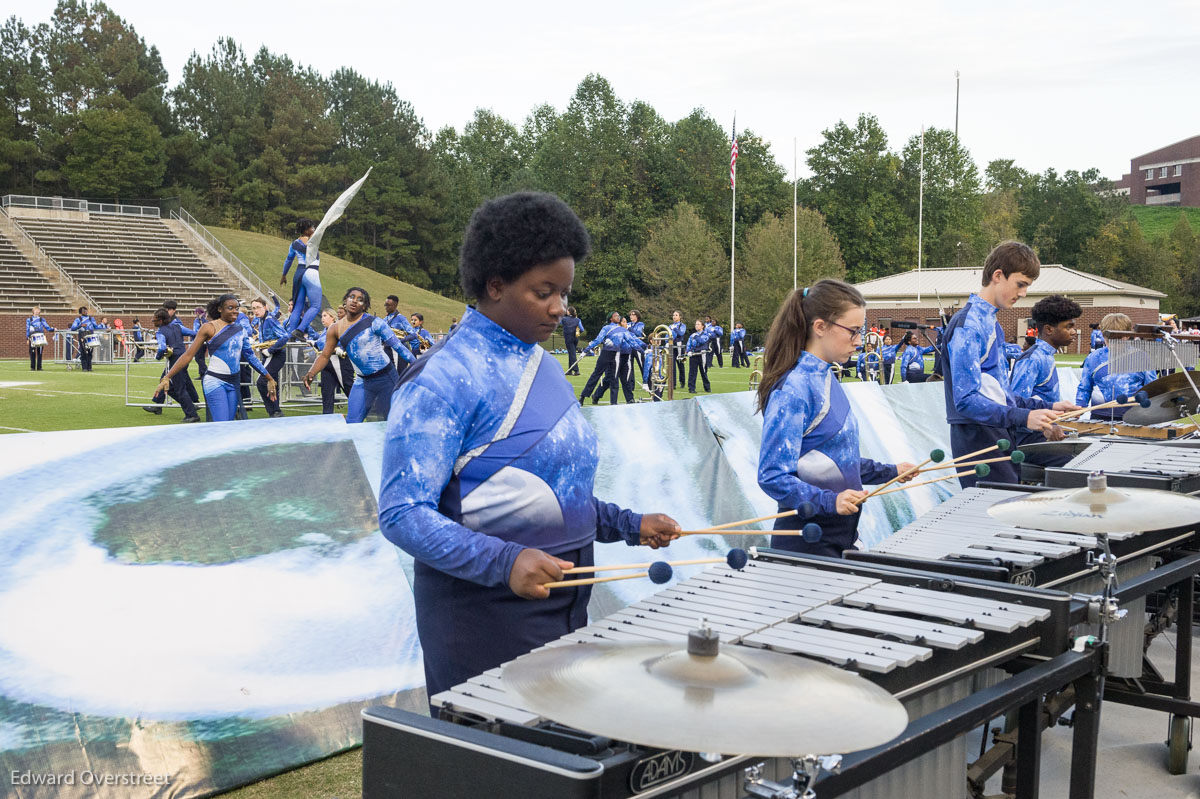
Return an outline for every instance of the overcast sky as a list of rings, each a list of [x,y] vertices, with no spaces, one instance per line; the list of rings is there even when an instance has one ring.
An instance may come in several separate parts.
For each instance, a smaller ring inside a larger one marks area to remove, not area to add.
[[[517,124],[542,101],[563,109],[580,80],[590,72],[606,76],[623,100],[642,99],[672,122],[700,106],[728,127],[736,110],[739,128],[748,127],[771,142],[776,159],[791,172],[794,139],[798,141],[801,176],[805,175],[804,150],[819,143],[822,130],[865,111],[879,117],[895,151],[923,125],[952,129],[955,122],[955,70],[962,72],[958,133],[982,171],[990,159],[1010,158],[1031,171],[1098,168],[1113,180],[1129,170],[1129,158],[1200,133],[1196,80],[1200,70],[1200,4],[1191,0],[1160,0],[1143,4],[1107,2],[944,2],[745,0],[471,3],[350,1],[277,3],[217,0],[183,6],[147,0],[111,0],[108,4],[161,52],[173,86],[193,50],[205,55],[219,36],[233,37],[250,55],[262,45],[325,73],[346,65],[371,78],[391,81],[432,131],[449,124],[461,130],[477,107],[488,107]],[[53,0],[25,0],[14,12],[30,25],[50,19]]]

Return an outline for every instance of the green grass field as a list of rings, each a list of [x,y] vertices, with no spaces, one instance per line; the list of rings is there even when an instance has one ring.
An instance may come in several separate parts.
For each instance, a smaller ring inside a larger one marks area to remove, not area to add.
[[[1177,223],[1180,215],[1186,215],[1194,232],[1200,233],[1200,208],[1184,207],[1149,206],[1130,206],[1130,212],[1138,222],[1146,239],[1156,239],[1170,234]]]
[[[384,299],[390,294],[398,295],[401,310],[406,313],[419,312],[425,315],[425,326],[432,331],[446,331],[451,319],[461,317],[464,304],[379,273],[329,254],[322,253],[320,269],[324,294],[334,306],[338,306],[344,293],[350,286],[361,286],[371,295],[373,312],[382,313]],[[287,256],[290,240],[258,233],[226,228],[212,227],[211,232],[263,280],[285,299],[290,297],[291,272],[285,289],[281,292],[278,286],[283,264]]]

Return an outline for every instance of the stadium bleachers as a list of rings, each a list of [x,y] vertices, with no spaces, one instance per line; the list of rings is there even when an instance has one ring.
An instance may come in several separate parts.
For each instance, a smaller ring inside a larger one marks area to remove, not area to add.
[[[172,231],[163,220],[93,214],[89,220],[40,218],[21,216],[15,220],[107,314],[150,312],[168,298],[177,300],[181,308],[203,305],[219,294],[231,290],[226,282]]]
[[[39,305],[45,313],[71,312],[70,303],[18,249],[10,239],[0,232],[0,313],[13,312],[27,314],[34,305]]]

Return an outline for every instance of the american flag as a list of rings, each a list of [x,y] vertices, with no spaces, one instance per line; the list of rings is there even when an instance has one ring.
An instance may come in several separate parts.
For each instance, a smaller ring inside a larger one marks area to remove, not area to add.
[[[730,173],[731,189],[735,188],[736,184],[736,165],[738,154],[738,147],[736,135],[736,119],[733,126],[733,132],[730,163]]]

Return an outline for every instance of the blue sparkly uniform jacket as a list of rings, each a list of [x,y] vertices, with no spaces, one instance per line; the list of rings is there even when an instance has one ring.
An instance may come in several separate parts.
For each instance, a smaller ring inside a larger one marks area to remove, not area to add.
[[[1024,426],[1030,410],[1051,407],[1041,399],[1015,396],[1009,386],[1007,361],[1005,357],[1003,331],[996,317],[998,309],[976,294],[972,294],[965,307],[954,316],[946,329],[945,338],[949,367],[943,375],[947,420],[951,424],[974,424],[999,428]]]
[[[298,238],[292,242],[284,265],[282,274],[285,278],[295,260],[298,269],[307,268],[307,244]],[[313,264],[313,268],[318,268],[319,264]]]
[[[260,319],[256,318],[250,323],[253,329],[257,334],[259,342],[266,342],[274,340],[274,344],[267,348],[267,352],[274,354],[284,349],[288,342],[290,337],[282,324],[269,314]]]
[[[1047,342],[1040,338],[1014,362],[1009,385],[1014,395],[1024,397],[1037,397],[1051,405],[1061,399],[1059,381],[1055,364],[1055,349]]]
[[[735,328],[730,334],[730,342],[731,346],[736,343],[743,340],[745,338],[746,332],[744,328],[739,329]]]
[[[687,337],[687,329],[685,324],[681,321],[679,322],[673,322],[669,326],[672,336],[673,342],[683,342]]]
[[[708,344],[714,338],[710,328],[706,328],[702,330],[692,333],[688,339],[685,352],[689,354],[698,354],[704,350]]]
[[[355,384],[361,383],[364,376],[372,376],[391,366],[392,361],[385,351],[385,345],[397,353],[401,359],[412,364],[416,359],[407,347],[403,346],[391,328],[384,320],[369,314],[363,314],[358,321],[339,335],[338,344],[346,353],[356,373]]]
[[[1109,348],[1104,346],[1088,354],[1083,364],[1081,378],[1077,390],[1075,404],[1083,406],[1111,401],[1121,394],[1131,396],[1145,385],[1156,378],[1156,373],[1152,371],[1142,371],[1129,373],[1109,374]],[[1115,409],[1123,412],[1124,409]]]
[[[910,344],[905,349],[901,356],[901,369],[902,375],[908,373],[910,366],[918,366],[923,373],[924,369],[924,356],[936,350],[933,346],[924,347]]]
[[[841,384],[833,378],[831,365],[806,350],[796,364],[773,388],[763,413],[763,429],[758,471],[758,482],[763,491],[778,503],[781,509],[796,509],[805,501],[811,502],[821,515],[836,515],[836,494],[848,489],[861,490],[864,484],[884,483],[897,475],[897,467],[861,457],[857,422]]]
[[[618,349],[612,337],[615,331],[619,330],[623,331],[625,330],[620,324],[614,323],[610,323],[603,326],[594,340],[584,348],[584,353],[589,352],[602,342],[604,350],[616,352]]]
[[[31,317],[26,318],[26,337],[29,338],[35,332],[49,333],[54,331],[54,328],[49,325],[45,318],[40,316],[36,317]]]
[[[451,576],[486,586],[505,586],[518,553],[531,546],[553,554],[574,551],[597,540],[638,543],[641,515],[593,497],[593,483],[598,462],[597,441],[558,362],[538,344],[527,344],[470,307],[456,330],[417,364],[394,394],[385,436],[379,508],[380,527],[385,537],[423,563]]]

